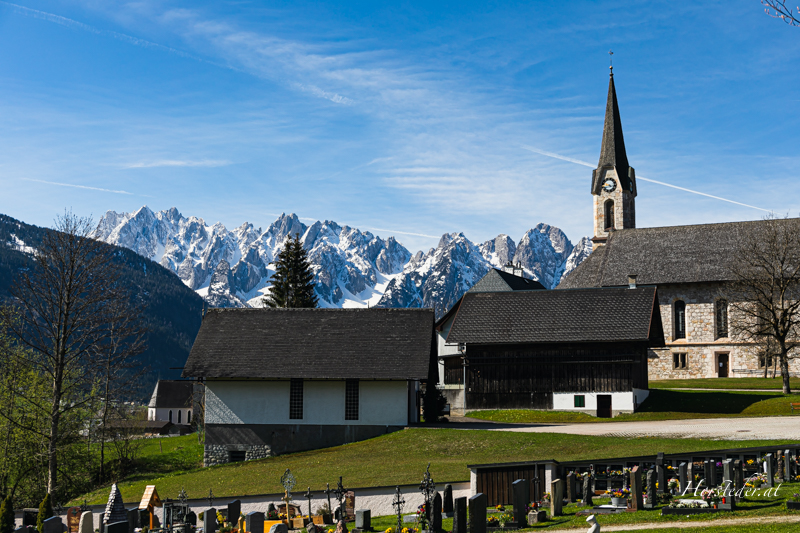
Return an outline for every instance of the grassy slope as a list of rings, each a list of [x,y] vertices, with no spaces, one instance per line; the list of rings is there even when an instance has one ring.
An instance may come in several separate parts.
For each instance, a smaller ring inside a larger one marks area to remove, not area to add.
[[[612,419],[600,419],[584,413],[526,410],[497,410],[470,412],[468,416],[479,419],[512,423],[575,423],[584,422],[591,423],[615,421],[660,420],[669,420],[699,418],[772,416],[792,415],[790,403],[800,401],[800,396],[784,395],[780,392],[679,391],[660,389],[653,389],[637,413],[620,415]]]
[[[507,432],[420,428],[405,430],[365,441],[332,448],[286,455],[263,460],[186,471],[164,472],[166,468],[151,472],[140,471],[137,475],[119,483],[125,502],[138,501],[146,485],[155,483],[162,498],[175,498],[183,486],[191,498],[204,497],[211,488],[217,497],[280,492],[279,479],[286,468],[291,468],[301,486],[318,490],[343,475],[345,486],[358,487],[418,483],[429,460],[433,477],[440,482],[469,480],[468,464],[554,459],[565,460],[655,454],[660,451],[667,453],[741,447],[742,441],[708,441],[688,439],[663,439],[649,438],[629,439],[553,434],[531,434]],[[165,439],[165,453],[174,464],[185,466],[196,460],[201,451],[194,435],[182,439]],[[166,458],[158,453],[157,442],[153,441],[143,458],[158,466]],[[84,496],[92,503],[104,503],[108,495],[108,487]],[[748,441],[747,445],[773,444],[778,445],[780,441]],[[174,450],[166,451],[166,440],[174,441]]]
[[[651,389],[697,388],[702,389],[747,389],[782,390],[782,380],[780,377],[776,378],[749,377],[747,378],[721,378],[668,380],[650,381],[649,385]],[[790,383],[792,391],[800,389],[800,378],[791,378]]]

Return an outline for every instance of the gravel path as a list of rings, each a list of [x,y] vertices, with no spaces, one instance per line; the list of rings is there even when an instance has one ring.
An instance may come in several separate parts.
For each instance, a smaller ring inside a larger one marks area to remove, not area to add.
[[[672,528],[701,528],[713,526],[730,526],[741,525],[754,526],[753,532],[758,531],[757,526],[774,523],[795,523],[800,524],[800,519],[795,516],[784,516],[732,519],[721,519],[705,521],[690,521],[663,523],[648,523],[617,525],[602,525],[602,515],[598,515],[598,522],[601,526],[601,533],[605,532],[626,531],[667,529]],[[588,523],[586,528],[552,529],[547,530],[548,533],[574,533],[588,530]]]

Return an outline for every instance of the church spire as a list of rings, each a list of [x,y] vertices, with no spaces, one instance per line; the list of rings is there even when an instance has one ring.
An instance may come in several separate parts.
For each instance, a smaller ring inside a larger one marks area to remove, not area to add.
[[[598,168],[607,167],[616,167],[623,180],[628,174],[628,170],[629,166],[625,148],[622,128],[613,75],[613,67],[610,67],[610,77],[602,141],[601,150],[598,166]]]

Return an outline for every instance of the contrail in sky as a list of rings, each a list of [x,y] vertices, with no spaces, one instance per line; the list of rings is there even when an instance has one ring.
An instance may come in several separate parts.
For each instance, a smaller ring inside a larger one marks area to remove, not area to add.
[[[695,194],[750,208],[770,213],[773,212],[770,210],[720,197],[678,186],[655,180],[650,179],[637,175],[635,179],[657,184]],[[545,151],[532,147],[523,145],[522,148],[535,153],[549,157],[562,160],[591,168],[596,166],[587,162],[554,153]]]
[[[137,195],[128,191],[120,190],[114,190],[108,189],[74,184],[55,182],[48,181],[28,178],[21,178],[22,180],[27,181],[59,186],[76,188],[111,193],[127,195]]]

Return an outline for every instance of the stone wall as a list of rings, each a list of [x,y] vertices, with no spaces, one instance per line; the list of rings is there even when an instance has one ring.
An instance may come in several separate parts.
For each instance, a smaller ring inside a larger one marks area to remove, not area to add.
[[[263,459],[273,455],[270,446],[266,445],[231,445],[205,444],[204,449],[204,466],[211,466],[228,463],[230,458],[229,451],[246,451],[245,461]]]

